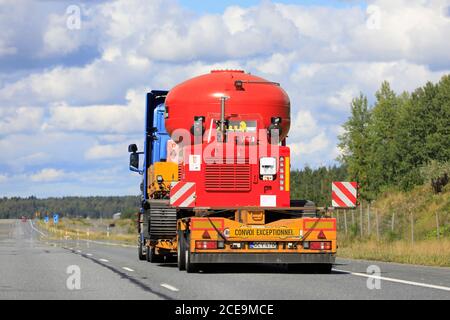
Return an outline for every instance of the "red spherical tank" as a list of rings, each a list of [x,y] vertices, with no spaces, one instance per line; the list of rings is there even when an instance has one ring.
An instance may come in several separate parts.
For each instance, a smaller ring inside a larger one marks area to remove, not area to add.
[[[170,135],[177,129],[191,130],[195,117],[204,117],[204,123],[207,130],[217,123],[221,116],[221,97],[227,97],[225,103],[225,121],[255,120],[258,129],[268,129],[273,123],[275,117],[281,119],[280,128],[280,140],[284,139],[288,134],[290,126],[290,100],[285,91],[277,84],[239,70],[218,70],[188,80],[174,87],[168,94],[165,101],[167,113],[165,123],[166,129]]]

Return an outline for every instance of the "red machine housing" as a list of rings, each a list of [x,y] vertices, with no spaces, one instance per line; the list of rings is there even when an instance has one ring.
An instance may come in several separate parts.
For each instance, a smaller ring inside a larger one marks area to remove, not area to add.
[[[190,208],[196,207],[215,208],[268,207],[290,207],[289,177],[290,151],[284,144],[290,125],[290,101],[284,90],[276,83],[239,71],[230,71],[213,71],[209,74],[191,79],[173,88],[167,96],[165,126],[172,139],[180,145],[179,168],[179,182],[172,185],[170,200],[172,206]],[[277,133],[276,140],[272,140],[269,129],[273,128],[276,123]],[[262,174],[262,167],[267,168],[272,174]],[[223,119],[226,123],[223,133],[220,125]]]
[[[219,120],[221,111],[220,96],[227,96],[226,107],[226,120],[250,119],[257,120],[259,128],[268,128],[271,124],[272,117],[281,117],[281,124],[280,141],[287,137],[290,126],[290,101],[288,95],[279,85],[259,77],[237,70],[217,70],[210,73],[193,78],[182,83],[170,90],[165,101],[166,111],[165,127],[170,136],[177,129],[191,130],[195,116],[205,116],[206,129],[210,128],[211,119]]]

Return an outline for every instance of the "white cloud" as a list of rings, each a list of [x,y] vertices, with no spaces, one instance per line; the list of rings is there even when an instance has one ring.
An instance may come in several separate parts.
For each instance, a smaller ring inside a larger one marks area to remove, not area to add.
[[[357,7],[340,9],[319,7],[309,7],[277,4],[277,9],[282,13],[284,17],[294,22],[301,33],[303,41],[299,47],[305,62],[314,61],[318,62],[373,61],[393,61],[405,59],[413,63],[443,65],[449,66],[448,55],[450,44],[447,40],[449,31],[450,20],[442,14],[442,8],[447,0],[423,1],[397,0],[399,1],[377,0],[371,2],[371,7],[377,8],[380,13],[379,29],[367,28],[367,22],[371,13]]]
[[[17,51],[18,50],[14,47],[8,45],[6,40],[4,39],[0,39],[0,57],[4,56],[11,55],[15,54]]]
[[[0,174],[0,183],[6,183],[8,179],[8,177],[6,175],[2,174]]]
[[[321,132],[323,130],[318,124],[316,120],[313,116],[310,111],[299,110],[293,118],[291,124],[290,132],[289,134],[289,138],[295,141],[300,140],[314,136]]]
[[[32,132],[38,130],[41,126],[44,113],[44,110],[35,108],[23,107],[19,107],[17,108],[4,108],[0,109],[0,134],[9,134],[21,132]]]
[[[282,76],[290,73],[290,69],[292,65],[298,58],[298,54],[295,52],[291,52],[289,53],[273,53],[270,57],[261,59],[254,59],[249,61],[248,64],[252,69],[256,69],[260,73],[272,76]]]
[[[129,50],[131,41],[134,51],[151,59],[162,61],[218,60],[249,57],[268,52],[273,48],[285,49],[295,47],[298,36],[298,31],[293,22],[284,18],[274,5],[266,2],[257,7],[245,9],[236,6],[228,8],[223,15],[209,15],[196,16],[173,4],[169,6],[166,2],[158,1],[150,2],[143,0],[117,1],[100,6],[98,12],[103,17],[102,22],[106,31],[107,39],[102,45],[106,50],[112,44],[123,43],[121,52]]]
[[[64,101],[70,104],[86,105],[116,101],[123,98],[128,89],[144,84],[173,86],[176,82],[197,74],[201,67],[215,65],[226,68],[230,64],[247,66],[251,71],[277,77],[289,86],[289,81],[299,82],[299,78],[317,72],[314,81],[305,87],[317,96],[317,91],[329,93],[329,106],[343,110],[349,94],[366,88],[365,83],[378,76],[372,65],[404,64],[430,70],[430,66],[445,65],[450,69],[449,55],[450,43],[443,40],[448,38],[450,20],[442,16],[442,5],[427,4],[415,2],[410,5],[401,2],[373,1],[381,9],[383,17],[382,31],[369,30],[366,25],[367,14],[359,7],[344,9],[264,3],[250,8],[231,6],[221,15],[194,15],[174,4],[168,5],[162,1],[131,0],[100,3],[91,7],[89,13],[91,20],[87,30],[95,35],[103,54],[101,59],[95,60],[83,67],[55,68],[23,78],[0,89],[0,100],[14,102],[32,99],[42,104]],[[75,46],[92,42],[91,38],[80,40],[49,41],[54,45]],[[48,33],[58,29],[64,16],[52,17],[58,28],[47,28]],[[420,18],[421,25],[419,29],[411,17],[421,16],[423,7],[426,15]],[[427,39],[435,45],[417,42],[416,37]],[[353,84],[351,77],[345,75],[357,76],[361,83]],[[407,21],[397,30],[396,20]],[[372,69],[369,71],[361,70],[358,65]],[[296,67],[299,63],[301,67],[296,75]],[[162,81],[167,76],[172,81]],[[195,68],[197,72],[186,72]]]
[[[329,117],[327,123],[343,120],[336,115],[347,115],[352,97],[358,96],[360,91],[372,97],[384,80],[389,81],[393,89],[398,92],[413,90],[429,81],[437,82],[446,71],[433,71],[427,66],[414,64],[402,60],[394,62],[349,62],[301,64],[291,73],[287,90],[295,101],[299,101],[303,108],[320,115],[320,119]],[[316,112],[324,109],[332,113]]]
[[[314,167],[320,165],[324,165],[335,158],[330,158],[331,150],[333,148],[332,141],[328,136],[327,128],[320,125],[311,112],[304,110],[300,110],[293,118],[293,119],[288,140],[288,145],[291,150],[293,167],[303,166],[307,164]]]
[[[93,31],[90,27],[91,25],[87,19],[89,11],[83,13],[87,23],[84,24],[82,29],[77,32],[69,32],[70,30],[66,28],[66,8],[71,4],[67,1],[54,1],[50,3],[46,1],[14,0],[2,0],[0,3],[0,31],[0,58],[5,58],[18,69],[40,67],[41,62],[48,63],[53,66],[58,57],[63,57],[69,54],[74,53],[83,45],[93,46],[95,43],[95,37],[98,33]]]
[[[128,137],[127,135],[119,134],[105,134],[97,137],[99,141],[100,141],[103,143],[115,143],[127,141]],[[141,135],[138,136],[141,138]]]
[[[239,32],[243,32],[249,29],[253,24],[245,17],[247,10],[244,9],[238,6],[229,6],[225,11],[223,15],[223,20],[225,25],[231,34],[233,35]]]
[[[336,159],[342,155],[342,151],[337,145],[333,147],[330,153],[330,156],[333,158],[331,159]]]
[[[49,153],[42,152],[38,151],[39,152],[30,153],[16,159],[11,159],[14,164],[15,167],[20,166],[24,167],[29,166],[33,166],[40,165],[48,163],[49,160],[51,160],[51,157]]]
[[[89,160],[109,159],[120,158],[124,158],[127,156],[127,152],[126,145],[122,144],[110,144],[108,145],[96,145],[87,150],[85,154],[85,158]]]
[[[330,142],[324,133],[320,133],[311,139],[304,142],[293,143],[289,143],[292,153],[296,156],[302,156],[309,155],[320,152],[328,152],[330,147]]]
[[[49,132],[38,132],[32,133],[11,134],[4,137],[0,137],[0,150],[4,151],[0,153],[0,164],[5,167],[8,173],[19,173],[36,169],[54,166],[55,163],[70,167],[76,167],[82,165],[84,160],[83,155],[86,149],[90,147],[95,139],[84,134],[73,133]]]
[[[376,60],[387,59],[393,60],[406,59],[417,64],[428,63],[446,63],[448,68],[448,53],[450,49],[450,44],[447,40],[450,24],[450,20],[442,16],[442,6],[448,1],[444,0],[424,1],[418,0],[414,1],[404,0],[394,1],[381,0],[372,2],[374,6],[380,9],[380,30],[372,30],[362,26],[352,30],[349,48],[357,55],[366,54],[367,58]]]
[[[78,107],[65,105],[55,106],[50,109],[50,117],[48,123],[43,127],[47,130],[70,131],[87,131],[92,132],[115,133],[141,132],[144,123],[145,101],[145,96],[144,91],[139,92],[132,90],[127,93],[128,105],[98,105],[82,107]]]
[[[67,15],[55,14],[51,14],[49,18],[48,24],[45,31],[43,35],[43,47],[41,53],[43,55],[64,55],[76,51],[79,47],[81,43],[81,39],[80,35],[83,34],[78,30],[71,30],[66,26],[67,19]]]
[[[355,88],[343,88],[337,92],[333,95],[328,98],[327,101],[328,105],[339,110],[346,111],[350,109],[350,105],[353,98],[357,96],[359,93],[357,89]]]
[[[51,174],[47,175],[52,179],[43,181],[35,182],[31,180],[31,176],[37,174],[41,173],[41,171],[29,175],[23,174],[19,174],[6,176],[7,180],[3,184],[0,179],[0,193],[4,196],[25,196],[34,195],[38,197],[78,195],[81,196],[100,196],[121,195],[125,194],[132,195],[139,195],[139,184],[142,177],[137,174],[130,174],[127,166],[120,166],[115,165],[106,168],[71,171],[64,171],[63,176],[51,178]]]
[[[13,42],[14,40],[15,33],[11,25],[13,22],[14,17],[11,15],[18,13],[18,9],[23,1],[17,1],[17,6],[15,9],[11,2],[0,0],[0,6],[2,9],[0,12],[0,27],[2,31],[0,34],[0,58],[12,55],[17,53],[17,49]]]
[[[57,181],[63,178],[65,174],[63,170],[54,169],[52,168],[46,168],[30,176],[32,182],[48,182]]]
[[[149,70],[143,70],[138,66],[134,66],[128,65],[126,61],[118,61],[114,64],[101,60],[94,60],[93,62],[83,67],[58,67],[39,73],[32,74],[13,83],[6,84],[0,91],[0,101],[4,100],[6,104],[19,103],[28,103],[32,100],[35,105],[43,105],[52,104],[56,102],[63,102],[87,104],[97,103],[106,101],[123,99],[128,86],[131,83],[143,81]]]

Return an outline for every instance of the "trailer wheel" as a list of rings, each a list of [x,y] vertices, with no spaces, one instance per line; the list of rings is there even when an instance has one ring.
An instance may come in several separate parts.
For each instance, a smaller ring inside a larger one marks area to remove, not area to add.
[[[148,247],[147,245],[147,252],[146,257],[147,261],[151,263],[155,263],[162,262],[162,258],[164,257],[156,255],[155,252],[154,248]]]
[[[182,232],[178,232],[178,239],[179,241],[177,247],[177,262],[178,268],[181,272],[182,271],[186,269],[186,253],[185,255],[186,250],[186,246],[184,236]]]
[[[139,238],[138,254],[139,260],[144,261],[142,260],[146,260],[146,254],[144,254],[144,248],[145,248],[142,243],[142,242]]]
[[[185,249],[185,266],[187,273],[195,273],[199,270],[198,269],[197,265],[191,262],[190,243],[190,236],[188,235],[186,240]]]
[[[330,274],[332,271],[332,264],[328,264],[324,263],[325,264],[320,264],[314,265],[314,270],[319,274]]]
[[[316,216],[316,205],[313,201],[307,200],[291,200],[290,202],[290,206],[293,207],[304,207],[305,209],[300,211],[299,213],[300,213],[304,216]],[[309,208],[311,209],[306,209]]]

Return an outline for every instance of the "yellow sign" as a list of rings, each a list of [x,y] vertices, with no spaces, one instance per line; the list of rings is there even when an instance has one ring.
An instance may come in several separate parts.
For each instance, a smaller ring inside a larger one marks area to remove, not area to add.
[[[235,229],[230,229],[230,237],[240,237],[244,238],[249,237],[275,237],[282,238],[295,237],[299,237],[299,233],[297,229],[279,228],[239,228]]]

